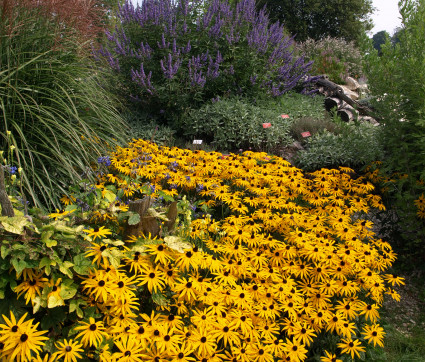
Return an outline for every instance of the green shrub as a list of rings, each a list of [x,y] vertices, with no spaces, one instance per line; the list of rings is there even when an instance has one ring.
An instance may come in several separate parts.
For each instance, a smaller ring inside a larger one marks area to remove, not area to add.
[[[257,105],[251,104],[246,100],[237,98],[229,98],[212,103],[207,103],[199,109],[189,111],[186,117],[181,121],[181,127],[184,131],[185,136],[192,139],[201,139],[214,145],[216,149],[226,151],[233,151],[239,149],[269,150],[279,145],[287,145],[291,140],[289,133],[291,121],[287,119],[283,119],[278,111]],[[263,128],[263,123],[271,123],[271,128]]]
[[[369,124],[353,124],[341,124],[340,129],[341,134],[333,134],[326,130],[313,136],[307,140],[306,149],[298,153],[295,163],[298,167],[308,171],[316,170],[324,167],[333,168],[340,166],[344,166],[353,168],[357,170],[373,161],[378,160],[382,158],[382,150],[380,144],[378,135],[379,129]]]
[[[317,119],[321,119],[326,116],[326,112],[324,108],[324,97],[320,95],[315,94],[311,96],[306,96],[306,95],[293,92],[289,92],[279,97],[273,98],[268,97],[268,98],[260,97],[256,100],[256,104],[267,109],[274,109],[280,114],[286,114],[290,116],[290,119],[295,120],[305,117],[311,117]]]
[[[291,129],[291,134],[294,139],[305,142],[307,140],[300,134],[304,132],[309,132],[313,136],[316,134],[320,133],[325,130],[331,133],[335,134],[339,134],[340,130],[337,124],[327,119],[316,119],[312,117],[302,117],[293,122]]]
[[[316,75],[323,74],[327,74],[331,80],[337,83],[345,83],[345,79],[349,76],[358,78],[363,74],[362,59],[362,55],[359,49],[355,46],[354,42],[348,42],[342,39],[327,37],[317,41],[309,39],[302,43],[298,43],[296,47],[299,53],[304,55],[306,60],[313,61],[311,72]]]
[[[35,9],[30,10],[23,7],[13,7],[10,13],[3,13],[4,9],[0,8],[1,23],[0,28],[0,101],[1,116],[0,131],[1,147],[2,151],[13,149],[8,160],[11,166],[17,166],[23,169],[23,188],[28,198],[34,205],[51,207],[59,205],[58,199],[67,189],[67,184],[79,179],[91,163],[95,162],[98,157],[106,154],[109,148],[123,140],[125,127],[114,106],[113,98],[99,85],[105,75],[100,71],[94,72],[88,59],[79,57],[83,47],[74,40],[73,30],[69,29],[40,13]]]
[[[392,44],[388,41],[382,46],[380,56],[371,46],[366,57],[368,85],[374,98],[373,105],[382,124],[382,137],[385,154],[384,162],[380,167],[381,178],[392,180],[382,185],[386,191],[386,205],[396,213],[399,220],[399,232],[394,235],[394,242],[405,251],[407,255],[416,254],[424,260],[425,231],[424,216],[415,204],[425,191],[425,159],[424,155],[425,143],[425,124],[424,120],[425,108],[425,44],[423,40],[425,31],[425,3],[402,0],[400,4],[403,30],[399,32],[399,42]]]
[[[172,147],[175,143],[175,135],[176,131],[171,128],[159,123],[156,119],[152,118],[148,113],[144,112],[127,112],[123,117],[127,123],[129,127],[128,134],[128,139],[140,139],[149,140],[157,144]]]
[[[117,13],[121,24],[112,32],[108,33],[108,44],[97,52],[98,59],[103,61],[121,77],[120,92],[126,99],[132,99],[134,103],[156,115],[160,115],[164,122],[174,122],[174,118],[189,108],[198,107],[216,97],[226,95],[241,95],[254,98],[260,93],[267,93],[273,96],[281,95],[303,82],[304,77],[311,66],[301,58],[295,58],[291,48],[293,42],[291,37],[284,34],[283,26],[278,23],[272,25],[264,11],[257,12],[254,0],[242,1],[233,6],[225,0],[215,0],[205,3],[199,0],[194,1],[148,0],[141,1],[139,6],[135,7],[127,0]]]

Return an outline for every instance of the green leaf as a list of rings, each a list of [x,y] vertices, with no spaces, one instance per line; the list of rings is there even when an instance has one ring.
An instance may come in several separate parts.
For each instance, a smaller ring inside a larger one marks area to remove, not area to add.
[[[48,296],[47,307],[50,308],[54,308],[60,306],[64,306],[65,304],[64,300],[63,299],[60,295],[55,294],[53,295]]]
[[[24,230],[24,227],[30,224],[30,221],[24,216],[20,216],[10,217],[4,216],[6,217],[0,217],[0,222],[5,230],[11,233],[16,234],[22,234]]]
[[[102,256],[106,257],[110,260],[109,261],[114,268],[118,268],[120,264],[120,259],[121,261],[122,253],[118,250],[116,249],[110,250],[107,249],[102,252]]]
[[[48,257],[43,257],[40,261],[39,265],[39,269],[40,269],[46,266],[51,265],[53,261]]]
[[[73,257],[74,264],[73,269],[74,267],[75,272],[81,275],[88,275],[92,266],[92,261],[88,258],[83,255],[85,254],[79,254]]]
[[[63,282],[61,285],[61,289],[59,295],[65,300],[73,298],[77,292],[78,289],[76,285],[72,283],[72,280],[70,280],[70,283]]]
[[[85,302],[81,299],[73,299],[75,300],[71,300],[69,306],[69,313],[71,313],[75,311],[77,315],[79,318],[83,318],[84,316],[84,314],[81,308],[80,309],[80,304],[85,304]]]
[[[104,194],[104,198],[106,198],[110,203],[115,201],[116,199],[116,194],[114,192],[107,190]]]
[[[62,273],[66,275],[70,278],[72,279],[73,278],[73,274],[70,268],[75,265],[74,264],[70,262],[66,261],[62,262],[64,263],[58,263],[59,265],[59,269]]]
[[[152,299],[154,302],[156,304],[160,306],[167,306],[168,302],[167,298],[162,294],[160,293],[153,293],[152,295]]]
[[[19,260],[15,258],[12,258],[11,262],[16,272],[19,274],[28,266],[26,261],[24,260]]]
[[[45,243],[47,247],[52,247],[57,245],[57,240],[51,239],[50,239],[45,242]]]
[[[135,225],[139,223],[140,221],[140,215],[137,213],[132,213],[128,219],[128,225]]]
[[[5,245],[2,245],[1,248],[1,256],[3,259],[6,258],[7,254],[8,256],[11,251],[12,251],[10,247]]]

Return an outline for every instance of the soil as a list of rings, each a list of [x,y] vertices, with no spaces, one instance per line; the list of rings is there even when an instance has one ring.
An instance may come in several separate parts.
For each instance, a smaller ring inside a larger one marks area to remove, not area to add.
[[[414,328],[418,328],[425,329],[425,300],[424,287],[420,288],[417,284],[417,280],[425,280],[425,275],[402,275],[405,279],[405,285],[393,288],[400,294],[400,302],[395,301],[389,296],[385,296],[384,306],[383,310],[385,314],[385,318],[401,333],[407,336],[409,336]]]

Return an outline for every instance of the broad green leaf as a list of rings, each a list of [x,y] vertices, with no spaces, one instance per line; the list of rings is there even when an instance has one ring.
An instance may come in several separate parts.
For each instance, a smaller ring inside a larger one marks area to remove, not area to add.
[[[2,245],[1,248],[1,256],[3,259],[6,258],[7,254],[8,256],[11,251],[12,251],[10,247],[5,245]]]
[[[41,307],[46,308],[47,305],[46,300],[37,295],[33,300],[33,311],[34,315],[40,308]]]
[[[41,235],[40,240],[45,243],[53,236],[54,232],[55,231],[50,229],[48,230],[43,231]]]
[[[73,257],[74,264],[73,269],[74,267],[75,272],[81,275],[88,275],[92,266],[92,261],[88,258],[83,255],[85,254],[79,254]]]
[[[40,269],[46,266],[51,265],[53,261],[48,257],[43,257],[40,261],[39,265],[39,269]]]
[[[62,283],[61,285],[61,289],[59,294],[62,299],[65,300],[73,298],[77,292],[77,286],[74,284],[72,284],[72,279],[71,281],[71,285],[67,285],[66,283]]]
[[[149,208],[147,211],[148,215],[152,216],[153,217],[158,218],[165,221],[169,221],[169,220],[165,214],[165,212],[160,212],[162,213],[157,212],[154,208]]]
[[[140,221],[140,215],[137,213],[132,213],[128,219],[128,225],[135,225],[139,223]]]
[[[79,318],[83,318],[84,316],[84,314],[81,308],[80,307],[81,303],[82,305],[86,305],[86,304],[82,299],[73,299],[75,300],[71,300],[69,306],[69,313],[71,313],[75,311],[77,315]],[[75,334],[77,333],[72,333]]]
[[[62,273],[66,275],[70,278],[72,279],[73,277],[72,270],[71,272],[70,268],[75,265],[74,264],[66,261],[64,262],[59,264],[59,269]]]
[[[19,260],[15,258],[12,258],[11,262],[16,272],[19,274],[26,268],[27,268],[27,264],[26,261],[22,260]]]

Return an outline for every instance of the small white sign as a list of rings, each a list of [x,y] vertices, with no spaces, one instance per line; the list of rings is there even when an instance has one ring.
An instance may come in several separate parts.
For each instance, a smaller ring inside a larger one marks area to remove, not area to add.
[[[203,141],[201,140],[193,140],[193,144],[202,144]]]

